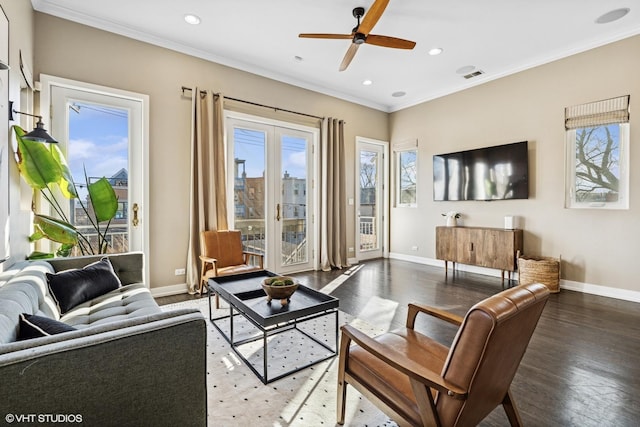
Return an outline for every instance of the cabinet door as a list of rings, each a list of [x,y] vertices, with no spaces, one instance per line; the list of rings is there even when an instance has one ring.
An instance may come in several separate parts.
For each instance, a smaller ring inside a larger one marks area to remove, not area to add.
[[[481,247],[481,243],[483,239],[483,229],[459,228],[456,233],[456,241],[457,245],[456,250],[456,256],[457,262],[472,265],[479,265],[478,263],[481,259],[481,255],[482,251]]]
[[[505,264],[504,260],[511,251],[512,241],[510,244],[509,241],[510,233],[506,233],[494,230],[485,230],[483,233],[480,251],[482,255],[478,260],[483,267],[495,268],[503,270],[509,270],[508,265],[505,268]]]
[[[514,271],[515,267],[516,250],[520,249],[516,247],[516,232],[507,230],[486,230],[484,234],[482,245],[482,266],[509,271]]]
[[[456,235],[454,227],[436,227],[436,258],[441,260],[456,261]]]

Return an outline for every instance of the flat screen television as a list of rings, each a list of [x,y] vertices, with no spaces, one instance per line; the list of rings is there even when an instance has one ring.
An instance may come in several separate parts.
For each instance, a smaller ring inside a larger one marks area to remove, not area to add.
[[[528,177],[528,141],[513,143],[438,155],[433,155],[433,196],[435,201],[454,201],[473,200],[486,201],[512,199],[527,199],[529,194]]]

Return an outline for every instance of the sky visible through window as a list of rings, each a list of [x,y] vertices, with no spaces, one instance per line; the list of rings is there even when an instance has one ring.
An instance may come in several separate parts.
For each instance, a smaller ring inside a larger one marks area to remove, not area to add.
[[[128,114],[126,110],[103,106],[98,104],[77,102],[72,104],[69,110],[69,145],[67,159],[73,177],[77,185],[85,185],[84,171],[86,167],[87,176],[99,178],[103,177],[110,178],[122,169],[128,170]],[[86,196],[86,190],[82,187],[77,188],[82,199]]]
[[[234,140],[235,138],[234,154],[236,159],[245,160],[246,173],[248,177],[259,177],[263,176],[265,165],[264,157],[265,153],[265,135],[263,132],[239,128],[234,129]],[[284,135],[282,138],[282,172],[287,171],[291,177],[306,179],[306,139]]]

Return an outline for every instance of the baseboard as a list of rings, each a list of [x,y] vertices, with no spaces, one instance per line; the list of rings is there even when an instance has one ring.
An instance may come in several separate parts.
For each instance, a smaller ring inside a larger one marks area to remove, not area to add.
[[[633,302],[640,302],[640,292],[631,290],[622,289],[603,286],[561,279],[560,284],[561,289],[565,289],[595,295],[613,298]]]
[[[150,288],[150,291],[153,297],[161,297],[174,295],[183,294],[188,292],[188,288],[185,282],[184,284],[179,284],[161,287],[155,288]]]
[[[640,302],[640,292],[631,290],[623,289],[561,279],[559,288],[573,291],[634,302]],[[389,258],[413,262],[443,268],[445,263],[441,260],[395,253],[390,253]],[[494,277],[501,277],[501,272],[498,270],[466,265],[457,263],[456,267],[458,271],[462,271],[486,275]],[[517,274],[515,274],[513,279],[517,279]]]

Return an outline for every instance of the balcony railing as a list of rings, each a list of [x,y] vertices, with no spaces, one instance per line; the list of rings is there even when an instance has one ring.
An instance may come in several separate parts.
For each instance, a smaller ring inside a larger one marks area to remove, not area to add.
[[[282,219],[283,223],[281,249],[281,259],[282,265],[292,265],[308,262],[306,219]],[[264,220],[240,220],[236,219],[235,225],[235,229],[240,230],[243,238],[243,249],[250,251],[265,254],[265,235]]]
[[[368,216],[360,216],[359,219],[360,247],[360,251],[373,250],[378,249],[378,239],[376,223],[376,218]]]

